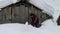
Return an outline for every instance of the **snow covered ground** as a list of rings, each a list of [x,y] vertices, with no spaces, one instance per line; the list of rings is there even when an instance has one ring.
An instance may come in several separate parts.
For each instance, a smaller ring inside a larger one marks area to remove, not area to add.
[[[26,24],[12,23],[12,24],[0,24],[0,34],[60,34],[60,26],[57,25],[56,21],[58,18],[59,15],[60,15],[60,7],[57,6],[57,4],[59,5],[59,3],[55,1],[54,1],[54,3],[52,3],[53,1],[52,0],[50,0],[50,3],[49,0],[47,1],[46,0],[31,0],[29,2],[39,8],[45,10],[43,12],[46,13],[52,16],[53,16],[53,19],[49,19],[45,21],[42,23],[42,26],[40,28],[36,28],[31,26],[31,25],[26,25]],[[0,3],[2,3],[2,4],[0,4],[0,8],[4,7],[10,4],[17,2],[15,0],[4,0],[4,1],[0,0]],[[55,2],[57,3],[56,5]],[[14,1],[14,2],[13,1]],[[3,3],[4,2],[4,3]],[[48,2],[49,2],[49,3]]]
[[[5,24],[1,24],[0,27],[0,34],[60,34],[60,26],[55,25],[55,23],[52,23],[54,22],[50,19],[48,20],[47,20],[44,22],[43,22],[41,27],[40,28],[36,28],[30,25],[28,25],[16,23]]]

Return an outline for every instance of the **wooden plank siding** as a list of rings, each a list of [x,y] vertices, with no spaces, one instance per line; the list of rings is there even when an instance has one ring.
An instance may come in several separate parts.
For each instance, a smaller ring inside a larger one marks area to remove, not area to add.
[[[40,23],[46,20],[46,19],[53,18],[51,16],[47,15],[48,14],[41,12],[43,11],[39,9],[32,5],[31,6],[27,5],[27,7],[24,3],[23,5],[19,3],[20,4],[17,4],[5,7],[6,8],[2,9],[1,13],[0,13],[2,16],[0,20],[1,20],[2,20],[2,23],[21,23],[25,24],[26,21],[28,21],[30,25],[31,21],[31,19],[29,15],[31,14],[29,13],[32,13],[36,15],[38,15],[36,16],[40,19],[39,20]],[[0,22],[1,22],[1,21],[0,21]]]
[[[31,6],[30,10],[31,8],[31,10],[29,14],[32,13],[36,15],[39,19],[39,23],[41,23],[48,19],[51,19],[53,17],[48,15],[49,14],[44,13],[40,10],[33,6]],[[29,22],[30,24],[31,20],[29,17]]]
[[[0,23],[3,23],[3,13],[1,9],[0,12]]]
[[[6,7],[6,8],[2,10],[3,14],[3,22],[7,23],[11,23],[11,7]]]

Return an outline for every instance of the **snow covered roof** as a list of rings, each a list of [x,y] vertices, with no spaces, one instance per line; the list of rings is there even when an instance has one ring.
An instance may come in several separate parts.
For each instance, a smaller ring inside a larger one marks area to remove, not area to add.
[[[17,2],[17,0],[0,0],[0,8],[1,8],[5,7],[9,5]]]
[[[44,10],[44,11],[47,11],[49,15],[50,14],[50,15],[53,14],[54,8],[48,5],[45,1],[42,0],[29,0],[29,2],[37,7]],[[18,2],[18,0],[2,0],[2,1],[0,1],[0,8],[2,8],[14,3]],[[50,13],[52,13],[50,14]],[[3,2],[4,2],[4,3]],[[48,11],[49,11],[49,12]]]
[[[45,9],[47,12],[48,10],[48,8],[50,12],[51,11],[54,9],[56,10],[60,10],[60,0],[29,0],[29,2],[35,5],[40,8]],[[20,0],[0,0],[0,8],[2,8],[13,3],[15,3],[19,1]],[[52,9],[50,9],[51,7]]]
[[[59,8],[60,4],[60,1],[59,3],[60,0],[33,0],[29,0],[30,3],[37,7],[44,10],[43,11],[43,12],[48,14],[54,17],[58,15],[59,15],[60,11],[60,6]],[[18,2],[18,0],[0,0],[0,8],[2,8],[14,3]],[[52,15],[55,14],[57,15]]]

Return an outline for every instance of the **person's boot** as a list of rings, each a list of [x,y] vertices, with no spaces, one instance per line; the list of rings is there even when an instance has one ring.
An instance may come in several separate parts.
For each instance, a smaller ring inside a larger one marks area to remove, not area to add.
[[[41,24],[39,24],[38,23],[37,28],[41,27]]]

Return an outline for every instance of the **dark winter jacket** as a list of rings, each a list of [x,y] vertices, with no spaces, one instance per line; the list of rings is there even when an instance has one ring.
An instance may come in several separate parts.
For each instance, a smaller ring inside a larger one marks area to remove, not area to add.
[[[37,16],[33,14],[29,15],[33,17],[31,17],[32,20],[31,25],[37,27],[37,28],[41,26],[41,24],[39,24],[39,20]]]

